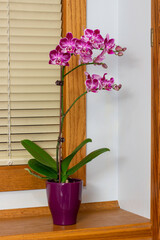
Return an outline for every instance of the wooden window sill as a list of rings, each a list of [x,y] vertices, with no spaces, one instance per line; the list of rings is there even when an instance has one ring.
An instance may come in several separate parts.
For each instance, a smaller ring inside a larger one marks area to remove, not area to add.
[[[53,225],[51,216],[48,207],[34,208],[25,209],[3,210],[0,211],[0,239],[7,240],[61,240],[92,239],[96,240],[103,239],[107,240],[116,239],[122,240],[127,239],[132,239],[151,240],[151,225],[150,220],[123,210],[119,208],[117,200],[112,202],[94,203],[82,204],[78,217],[77,224],[69,226],[61,226]]]

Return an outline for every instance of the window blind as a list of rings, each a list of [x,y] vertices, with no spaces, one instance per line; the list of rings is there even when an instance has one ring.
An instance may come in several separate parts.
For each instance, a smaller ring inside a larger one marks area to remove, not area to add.
[[[55,81],[60,78],[60,69],[56,66],[52,66],[48,64],[49,56],[49,51],[55,48],[58,43],[61,36],[61,0],[0,0],[0,165],[16,164],[25,164],[30,157],[19,141],[25,139],[29,139],[33,141],[43,148],[54,157],[55,153],[56,141],[58,137],[59,123],[59,112],[60,98],[59,87],[55,85]]]

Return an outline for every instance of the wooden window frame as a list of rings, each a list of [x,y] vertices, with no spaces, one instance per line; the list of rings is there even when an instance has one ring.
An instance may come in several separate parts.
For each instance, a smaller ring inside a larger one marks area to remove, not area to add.
[[[76,104],[68,115],[65,121],[63,134],[66,140],[63,145],[63,156],[67,155],[78,145],[86,138],[86,99],[84,95],[83,98],[78,102]],[[34,177],[27,173],[24,169],[28,165],[21,165],[17,166],[0,166],[0,192],[9,191],[26,190],[37,189],[41,189],[45,188],[45,181]],[[83,30],[86,26],[86,0],[62,0],[62,28],[63,36],[65,36],[67,32],[71,31],[75,37],[79,38],[82,34]],[[67,109],[73,101],[78,96],[85,91],[84,79],[84,75],[85,67],[81,67],[65,78],[64,93],[65,97],[64,108]],[[82,159],[86,154],[86,148],[84,147],[77,155],[72,162],[72,166]],[[83,180],[84,184],[86,183],[86,171],[84,166],[73,177],[79,178]],[[71,67],[75,66],[78,62],[78,59],[75,57],[71,59],[70,64]]]
[[[160,72],[160,59],[159,55],[160,37],[160,31],[159,27],[160,23],[159,17],[160,1],[158,0],[151,0],[151,9],[152,7],[151,16],[151,25],[153,33],[153,45],[151,53],[152,55],[151,67],[152,71],[151,86],[151,212],[152,234],[152,240],[159,240],[160,238],[160,83],[159,85],[160,76],[159,78]]]

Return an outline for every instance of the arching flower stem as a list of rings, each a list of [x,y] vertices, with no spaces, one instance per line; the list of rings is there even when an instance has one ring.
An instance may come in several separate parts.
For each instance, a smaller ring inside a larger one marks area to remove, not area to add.
[[[68,109],[63,115],[64,118],[70,110],[79,99],[86,94],[87,94],[87,91],[86,91],[83,93],[78,97],[76,99],[71,105]]]
[[[90,62],[92,63],[83,63],[79,65],[76,66],[76,67],[69,71],[65,74],[64,73],[64,77],[65,77],[70,73],[78,68],[82,66],[89,65],[100,65],[94,62]],[[101,65],[103,64],[102,62]]]

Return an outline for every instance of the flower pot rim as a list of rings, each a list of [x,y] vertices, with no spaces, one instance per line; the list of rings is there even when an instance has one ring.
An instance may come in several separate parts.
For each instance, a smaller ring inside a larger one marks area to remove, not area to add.
[[[82,182],[83,182],[83,180],[75,178],[71,178],[74,182],[63,183],[55,182],[49,180],[45,181],[50,184],[56,184],[61,185],[74,184],[78,184]]]

